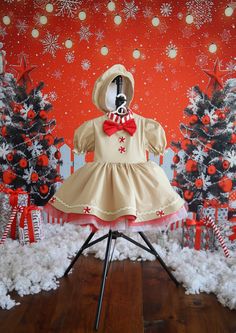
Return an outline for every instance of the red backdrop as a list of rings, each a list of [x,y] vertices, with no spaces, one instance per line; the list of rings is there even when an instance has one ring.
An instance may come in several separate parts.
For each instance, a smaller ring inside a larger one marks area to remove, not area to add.
[[[183,119],[183,110],[188,104],[192,86],[198,85],[205,90],[209,79],[202,69],[212,69],[218,57],[222,71],[226,69],[232,71],[225,76],[224,80],[232,76],[235,60],[233,56],[233,46],[235,42],[235,13],[229,17],[225,15],[225,9],[229,1],[190,0],[186,1],[137,1],[113,1],[109,6],[115,5],[114,12],[107,8],[108,1],[51,0],[1,0],[1,11],[0,36],[7,54],[8,64],[18,64],[23,53],[29,64],[38,66],[31,73],[33,84],[44,80],[45,86],[43,92],[48,94],[48,98],[53,105],[53,114],[57,120],[56,134],[65,138],[65,142],[72,146],[73,132],[83,121],[102,115],[92,103],[91,98],[93,86],[97,77],[113,64],[120,63],[133,73],[135,80],[135,95],[132,105],[134,112],[156,119],[164,126],[169,144],[173,138],[180,137],[179,124]],[[176,58],[168,57],[168,47],[172,44],[177,53]],[[215,53],[209,52],[209,46],[213,42],[218,47]],[[118,13],[122,20],[120,25],[114,24],[114,18]],[[193,24],[187,24],[185,18],[190,13],[193,18]],[[104,44],[108,49],[108,55],[102,55],[100,51]],[[132,52],[137,48],[140,52],[140,57],[135,59]],[[159,20],[158,26],[153,26],[152,19],[156,16]],[[53,6],[53,11],[48,13],[46,6],[50,2]],[[68,49],[65,44],[69,38],[74,45]],[[40,23],[40,16],[46,16],[47,24]],[[86,20],[80,20],[82,10],[86,15]],[[33,28],[38,33],[38,37],[31,36]],[[5,24],[6,20],[5,15],[10,18],[10,24]],[[8,66],[7,71],[14,73]]]

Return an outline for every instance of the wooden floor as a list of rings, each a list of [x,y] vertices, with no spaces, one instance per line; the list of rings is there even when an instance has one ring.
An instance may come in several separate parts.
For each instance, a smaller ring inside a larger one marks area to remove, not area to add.
[[[132,262],[127,260],[120,262],[112,262],[107,281],[100,324],[99,332],[104,333],[228,333],[236,333],[236,311],[231,311],[220,304],[214,295],[186,295],[182,287],[177,288],[157,262]],[[60,278],[60,286],[57,290],[18,298],[22,304],[8,311],[0,310],[0,332],[5,333],[84,333],[94,332],[93,329],[102,270],[102,261],[89,256],[80,258],[71,274],[66,278]]]

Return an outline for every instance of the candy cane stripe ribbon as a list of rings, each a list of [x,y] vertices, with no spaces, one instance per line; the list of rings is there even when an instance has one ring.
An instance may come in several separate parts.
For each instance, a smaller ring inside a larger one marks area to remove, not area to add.
[[[1,239],[0,242],[0,244],[4,244],[5,241],[7,237],[12,224],[18,211],[22,212],[23,207],[21,206],[14,206],[11,213],[8,224],[7,224]]]
[[[210,216],[206,216],[203,220],[206,225],[210,225],[213,229],[214,233],[215,233],[222,248],[226,257],[229,257],[229,251],[223,239],[223,237],[222,237],[218,228],[211,217]]]

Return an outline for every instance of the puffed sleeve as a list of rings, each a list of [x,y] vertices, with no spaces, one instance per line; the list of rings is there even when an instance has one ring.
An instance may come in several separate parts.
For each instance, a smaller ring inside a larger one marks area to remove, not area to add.
[[[75,131],[73,144],[74,142],[74,147],[73,152],[77,153],[78,154],[82,154],[82,153],[94,151],[94,145],[95,147],[94,138],[94,125],[92,120],[84,122],[80,127],[78,127]]]
[[[145,134],[147,150],[150,152],[154,153],[156,155],[163,154],[167,143],[164,129],[162,127],[159,123],[151,119],[145,119]]]

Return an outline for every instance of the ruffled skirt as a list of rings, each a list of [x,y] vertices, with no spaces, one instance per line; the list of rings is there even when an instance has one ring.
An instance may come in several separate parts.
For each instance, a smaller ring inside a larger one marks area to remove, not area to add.
[[[90,225],[97,229],[102,229],[143,231],[157,229],[165,229],[171,224],[187,217],[187,212],[184,200],[175,192],[162,168],[152,161],[148,161],[141,163],[122,163],[90,162],[86,164],[69,177],[64,182],[47,205],[45,207],[46,212],[54,218],[59,218],[66,222],[70,222],[82,225]]]

